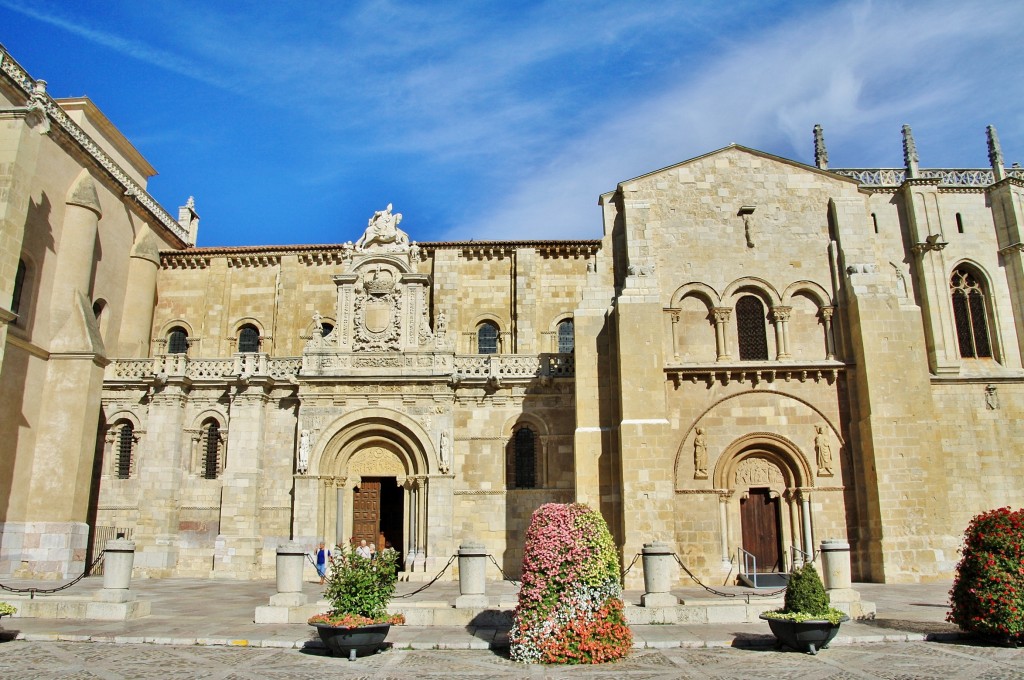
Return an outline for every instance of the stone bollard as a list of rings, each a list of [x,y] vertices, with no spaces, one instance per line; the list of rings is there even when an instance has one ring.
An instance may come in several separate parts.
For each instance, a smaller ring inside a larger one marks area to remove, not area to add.
[[[276,552],[276,581],[277,593],[270,598],[270,605],[287,607],[304,605],[307,601],[306,595],[302,593],[302,578],[306,554],[304,549],[299,543],[289,542],[278,546]]]
[[[645,607],[672,607],[678,604],[679,600],[669,592],[671,588],[672,580],[671,575],[672,551],[667,543],[659,541],[645,544],[642,549],[642,557],[645,592],[641,599],[641,605]]]
[[[86,605],[85,618],[92,619],[122,621],[148,616],[152,610],[149,600],[137,600],[135,594],[130,591],[130,587],[135,555],[135,542],[121,538],[105,543],[103,586]]]
[[[822,562],[823,581],[832,602],[854,602],[860,599],[859,593],[852,589],[850,546],[846,540],[840,539],[826,539],[821,542],[820,546]]]
[[[106,602],[122,603],[134,600],[134,595],[129,591],[134,561],[135,542],[121,538],[108,541],[105,545],[103,585],[103,590],[97,593],[95,599]]]
[[[850,588],[852,584],[851,577],[850,546],[848,542],[838,539],[828,539],[822,541],[820,545],[822,560],[823,579],[826,589],[843,589]]]
[[[485,608],[489,605],[486,593],[486,581],[485,576],[487,553],[485,546],[478,542],[469,541],[460,545],[458,561],[459,565],[459,573],[460,595],[455,602],[455,608]]]

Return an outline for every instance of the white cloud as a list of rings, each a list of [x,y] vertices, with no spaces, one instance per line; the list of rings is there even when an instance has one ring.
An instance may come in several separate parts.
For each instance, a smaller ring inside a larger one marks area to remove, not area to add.
[[[444,238],[589,238],[600,237],[600,217],[595,205],[598,194],[614,188],[616,182],[737,142],[809,162],[812,124],[824,123],[833,166],[843,165],[842,152],[882,132],[898,163],[899,121],[928,126],[935,118],[972,103],[964,100],[978,71],[999,67],[1013,83],[1020,68],[999,59],[1015,49],[1022,7],[998,10],[990,5],[953,4],[906,7],[880,3],[872,5],[844,5],[827,12],[816,11],[768,30],[760,38],[737,43],[705,64],[700,74],[685,74],[659,94],[637,99],[631,108],[610,114],[606,121],[558,148],[548,165],[519,178],[500,201],[483,210],[473,205],[475,215]],[[1019,110],[1019,95],[1007,91],[1003,96],[1015,98]]]

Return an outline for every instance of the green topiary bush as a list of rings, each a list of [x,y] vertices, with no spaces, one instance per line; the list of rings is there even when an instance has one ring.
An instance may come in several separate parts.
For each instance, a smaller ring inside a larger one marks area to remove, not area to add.
[[[583,504],[552,504],[542,505],[533,515],[527,532],[524,552],[522,584],[509,638],[511,657],[516,661],[572,664],[605,662],[626,656],[632,646],[632,634],[625,621],[620,582],[620,565],[610,533],[601,515]]]
[[[1003,641],[1019,644],[1024,643],[1024,509],[1013,511],[1009,508],[999,508],[976,516],[966,529],[961,561],[957,565],[954,582],[950,594],[951,607],[946,619],[964,630],[998,638]]]
[[[794,571],[790,577],[784,599],[784,612],[817,615],[823,615],[827,613],[830,607],[830,600],[825,590],[822,582],[812,562],[808,562],[802,567]]]
[[[801,622],[811,620],[826,620],[836,625],[846,619],[845,614],[839,610],[831,607],[829,598],[813,563],[808,562],[804,566],[793,571],[790,576],[782,609],[764,612],[763,617]]]

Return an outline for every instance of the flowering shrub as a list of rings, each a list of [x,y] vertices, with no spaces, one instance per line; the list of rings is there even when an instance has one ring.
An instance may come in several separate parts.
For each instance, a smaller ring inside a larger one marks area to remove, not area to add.
[[[1024,509],[1013,511],[1009,508],[999,508],[976,516],[967,527],[961,559],[957,566],[955,578],[950,594],[951,608],[946,619],[966,631],[996,636],[1007,640],[1024,641]]]
[[[12,615],[17,612],[17,608],[5,602],[0,602],[0,616],[8,615]]]
[[[551,663],[600,663],[624,657],[632,647],[632,633],[626,624],[619,582],[620,565],[611,536],[601,515],[582,504],[545,504],[534,513],[527,533],[524,553],[522,584],[509,638],[511,657],[516,661]]]
[[[332,556],[324,593],[332,608],[327,614],[316,615],[307,621],[311,624],[330,624],[339,627],[354,627],[376,623],[404,623],[404,616],[388,614],[386,607],[394,592],[397,580],[398,556],[396,551],[390,548],[378,553],[372,560],[362,557],[352,548],[348,551]]]

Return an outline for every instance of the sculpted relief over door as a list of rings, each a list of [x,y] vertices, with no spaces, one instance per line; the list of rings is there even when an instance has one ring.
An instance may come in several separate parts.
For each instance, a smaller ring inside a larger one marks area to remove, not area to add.
[[[354,485],[358,486],[362,477],[395,477],[398,485],[403,484],[406,477],[406,472],[402,463],[394,453],[382,447],[372,447],[359,450],[350,460],[348,466],[348,477],[354,481]]]

